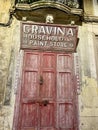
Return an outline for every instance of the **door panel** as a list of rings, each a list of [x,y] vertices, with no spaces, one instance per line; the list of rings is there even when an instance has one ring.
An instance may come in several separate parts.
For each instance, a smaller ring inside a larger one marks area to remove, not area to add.
[[[37,128],[38,124],[38,105],[36,104],[23,104],[22,113],[22,127],[26,128],[27,127],[32,127]]]
[[[23,76],[23,87],[22,85],[23,89],[23,93],[22,91],[23,95],[23,98],[27,98],[28,100],[31,99],[29,100],[36,98],[34,99],[39,98],[39,78],[40,68],[39,70],[40,62],[40,55],[38,53],[34,53],[26,52],[25,54],[25,58],[23,59],[25,59],[24,63],[23,74],[24,78]]]
[[[71,71],[72,67],[72,54],[57,54],[57,70],[59,71],[60,70],[62,72],[67,72],[68,70]]]
[[[73,97],[73,92],[72,83],[71,79],[72,79],[71,73],[62,72],[58,72],[57,75],[57,79],[58,93],[58,100],[63,100],[72,99]]]
[[[43,73],[43,86],[41,88],[41,97],[47,99],[51,100],[49,99],[53,100],[55,97],[55,86],[54,88],[55,84],[55,74],[52,72],[51,72],[47,71],[49,72],[45,71]]]
[[[41,122],[40,126],[42,129],[42,126],[45,130],[45,126],[47,130],[47,127],[51,127],[50,128],[54,127],[54,111],[55,107],[54,104],[50,104],[50,102],[47,106],[43,106],[45,105],[41,106],[40,111],[41,109],[40,122]]]
[[[57,100],[62,100],[67,101],[65,100],[69,101],[67,100],[71,101],[73,98],[73,87],[72,80],[73,78],[72,65],[71,55],[67,55],[63,54],[62,56],[62,54],[58,54],[57,57]],[[69,63],[70,61],[70,65]]]
[[[56,59],[56,54],[52,53],[43,53],[42,56],[43,57],[42,60],[42,68],[45,69],[51,69],[49,70],[55,69],[55,63],[56,65],[55,60],[56,60],[55,57]]]
[[[37,53],[26,52],[24,58],[25,61],[24,62],[25,71],[26,69],[29,70],[38,70],[39,68],[40,62],[40,58],[39,53],[35,52]]]
[[[20,105],[19,118],[18,123],[19,121],[18,129],[14,129],[17,130],[76,130],[74,127],[75,112],[74,109],[74,99],[76,99],[74,92],[73,79],[73,65],[72,54],[53,53],[47,52],[39,52],[25,51],[24,55],[23,74],[21,94],[21,100]]]
[[[40,87],[39,82],[39,78],[40,68],[39,70],[40,62],[40,55],[38,53],[34,53],[26,52],[24,56],[23,77],[22,91],[21,94],[22,94],[21,98],[21,102],[20,106],[21,110],[20,109],[21,113],[22,113],[20,119],[21,117],[21,124],[19,130],[21,129],[22,130],[37,130],[39,122],[39,103],[37,102],[39,98],[39,89]]]
[[[58,54],[57,57],[57,111],[58,117],[57,115],[58,120],[57,118],[58,124],[58,128],[61,130],[73,130],[73,121],[74,123],[73,116],[73,92],[72,77],[72,64],[71,55],[67,54],[68,55],[64,54]]]
[[[46,98],[50,100],[51,98],[51,100],[55,99],[56,93],[55,94],[56,84],[56,77],[55,79],[56,75],[56,72],[55,74],[56,69],[56,65],[55,67],[56,61],[56,54],[52,53],[44,53],[40,56],[42,57],[41,61],[42,60],[41,64],[42,64],[41,72],[43,77],[43,85],[41,89],[41,96],[42,98]]]
[[[39,97],[39,90],[38,77],[38,72],[33,72],[35,71],[29,72],[31,71],[26,71],[24,74],[24,85],[23,94],[23,98],[30,98],[28,99],[33,98],[31,99]]]
[[[69,130],[73,129],[73,108],[72,104],[64,103],[60,103],[58,109],[59,122],[59,126],[60,130],[66,129],[64,130],[68,129]]]
[[[41,56],[41,72],[43,79],[43,85],[41,86],[40,93],[41,91],[40,95],[41,99],[46,102],[48,103],[44,104],[44,102],[40,109],[40,114],[41,112],[40,119],[40,123],[41,121],[40,128],[42,130],[46,130],[50,129],[51,130],[51,129],[54,130],[55,126],[54,121],[55,123],[55,114],[56,116],[55,108],[56,104],[55,106],[56,102],[55,104],[56,96],[56,91],[55,93],[56,87],[56,80],[55,76],[56,78],[55,74],[56,75],[55,71],[56,67],[55,68],[56,60],[56,55],[53,53],[42,53]]]

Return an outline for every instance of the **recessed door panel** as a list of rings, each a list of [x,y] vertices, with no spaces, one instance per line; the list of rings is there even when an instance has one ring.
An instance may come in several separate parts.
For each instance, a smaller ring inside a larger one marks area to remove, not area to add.
[[[58,92],[57,90],[58,94],[58,100],[61,100],[59,99],[63,100],[72,99],[73,97],[73,92],[72,81],[72,77],[71,73],[63,72],[58,72],[57,75],[57,80]]]
[[[45,71],[43,73],[43,86],[41,88],[41,97],[44,98],[48,98],[52,100],[55,98],[55,86],[54,88],[55,84],[55,74],[56,73],[52,72],[47,71],[49,72]]]
[[[41,122],[40,127],[42,128],[43,126],[44,130],[46,126],[46,128],[49,127],[51,128],[54,127],[54,121],[55,117],[54,119],[55,115],[54,112],[55,107],[54,104],[50,103],[48,104],[45,106],[46,105],[41,106],[40,110],[41,108],[40,122]]]
[[[22,111],[22,127],[26,128],[27,127],[32,127],[37,128],[38,124],[38,109],[39,109],[37,104],[23,104]]]
[[[39,69],[40,61],[40,57],[39,53],[36,53],[26,52],[24,56],[24,64],[25,70],[34,70],[32,71],[37,70]]]
[[[73,108],[72,104],[66,103],[60,103],[58,109],[58,113],[59,115],[58,116],[59,120],[58,118],[59,124],[59,126],[60,130],[63,129],[61,130],[66,129],[64,130],[68,129],[69,130],[73,128]]]
[[[31,99],[36,98],[39,96],[39,87],[38,80],[39,76],[38,78],[38,72],[34,71],[28,71],[24,72],[24,85],[23,94],[23,98],[33,98]]]

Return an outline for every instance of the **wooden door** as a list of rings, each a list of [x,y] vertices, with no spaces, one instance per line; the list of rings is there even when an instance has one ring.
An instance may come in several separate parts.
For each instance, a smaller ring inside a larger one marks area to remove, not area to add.
[[[22,83],[20,95],[19,108],[18,115],[18,119],[17,126],[15,126],[13,130],[76,130],[74,123],[75,118],[74,101],[76,95],[74,94],[73,75],[73,62],[72,55],[70,54],[62,54],[41,52],[37,52],[25,51],[24,55]]]
[[[73,86],[74,88],[73,81],[73,75],[72,70],[73,72],[72,67],[73,69],[72,65],[73,67],[72,59],[71,55],[59,54],[57,56],[57,117],[58,115],[57,120],[57,126],[59,129],[60,130],[74,130],[74,107],[73,100],[74,100],[73,93],[74,91],[73,88],[74,90]]]

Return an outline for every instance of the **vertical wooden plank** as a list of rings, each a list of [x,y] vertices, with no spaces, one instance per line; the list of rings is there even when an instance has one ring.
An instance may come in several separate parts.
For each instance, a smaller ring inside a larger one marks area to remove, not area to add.
[[[40,116],[40,122],[41,120],[40,129],[43,130],[54,130],[55,128],[55,116],[56,112],[55,114],[56,94],[56,54],[54,53],[43,53],[42,56],[41,69],[41,73],[43,77],[43,86],[42,84],[40,91],[41,89],[41,96],[42,100],[47,100],[48,102],[48,104],[46,105],[43,104],[40,110],[41,115]]]
[[[21,101],[20,117],[21,127],[18,129],[24,130],[28,130],[30,129],[37,130],[38,126],[39,119],[38,115],[39,117],[39,106],[37,102],[37,101],[39,98],[39,81],[40,65],[40,54],[36,52],[26,51],[25,52],[23,73],[23,82],[22,86]]]
[[[57,115],[58,113],[57,118],[57,126],[59,130],[67,129],[68,130],[73,130],[74,125],[73,124],[73,114],[74,116],[73,107],[73,91],[72,76],[72,63],[71,54],[57,54]]]
[[[39,98],[39,81],[40,65],[40,57],[39,53],[26,52],[25,55],[24,69],[23,73],[24,77],[23,82],[23,89],[22,98],[27,98],[31,99],[36,98],[34,99]]]

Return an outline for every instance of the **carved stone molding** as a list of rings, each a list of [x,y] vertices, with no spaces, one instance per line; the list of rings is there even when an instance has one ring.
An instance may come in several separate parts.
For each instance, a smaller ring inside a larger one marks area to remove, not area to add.
[[[37,1],[39,2],[35,2],[31,4],[22,4],[20,3],[16,4],[16,8],[20,10],[34,10],[40,8],[52,7],[55,8],[59,9],[67,13],[75,14],[82,15],[83,14],[83,10],[81,9],[71,8],[66,5],[62,4],[63,3],[48,1],[50,2],[42,1]]]
[[[84,16],[84,20],[82,21],[89,22],[97,22],[98,24],[98,16],[85,15]]]

